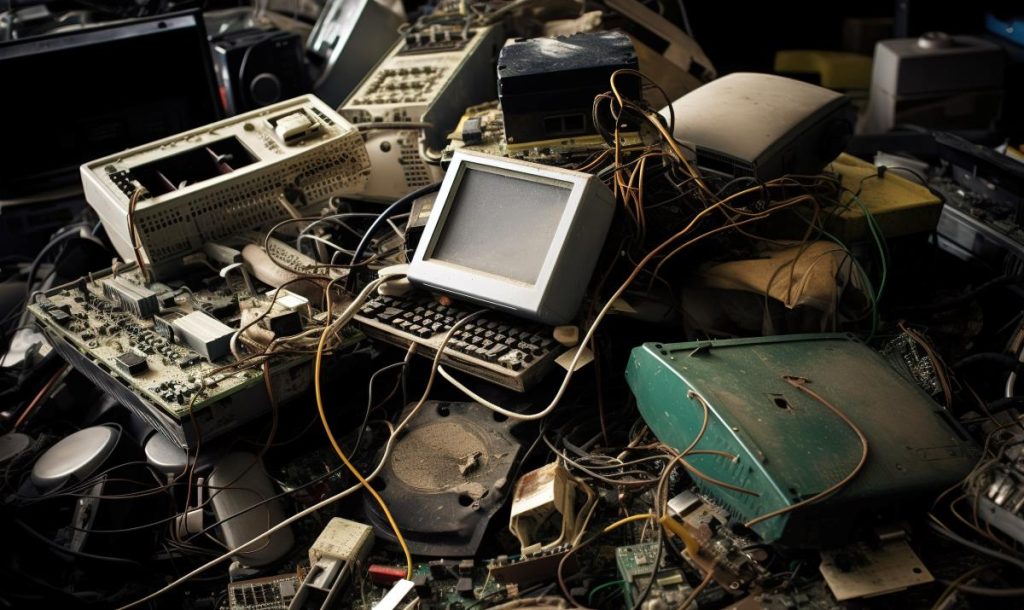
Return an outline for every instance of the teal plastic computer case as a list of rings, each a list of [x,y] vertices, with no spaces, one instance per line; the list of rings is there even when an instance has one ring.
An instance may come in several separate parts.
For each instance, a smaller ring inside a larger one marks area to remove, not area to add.
[[[900,375],[877,353],[847,334],[815,334],[671,344],[649,343],[633,349],[626,375],[644,420],[661,441],[680,451],[694,441],[704,421],[704,410],[696,393],[709,407],[709,425],[696,448],[724,451],[736,456],[735,461],[716,455],[693,455],[687,461],[706,476],[758,493],[754,496],[734,491],[694,476],[697,487],[742,523],[823,492],[855,469],[863,449],[857,434],[822,403],[785,381],[786,375],[806,379],[806,385],[853,420],[869,440],[866,465],[850,483],[830,497],[752,526],[765,541],[820,548],[843,543],[860,527],[869,526],[888,516],[897,517],[909,506],[920,506],[944,488],[957,484],[971,469],[977,458],[976,448],[945,408]]]

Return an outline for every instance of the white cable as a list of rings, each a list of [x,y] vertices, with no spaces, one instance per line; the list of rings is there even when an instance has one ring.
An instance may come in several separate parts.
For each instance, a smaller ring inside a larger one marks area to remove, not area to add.
[[[386,221],[390,226],[399,238],[403,240],[405,239],[405,232],[403,231],[394,223],[392,218],[387,218]]]
[[[354,235],[361,237],[361,234],[353,229],[345,223],[339,220],[343,218],[376,218],[380,215],[376,213],[347,212],[349,213],[342,213],[326,216],[315,221],[303,228],[300,234],[306,234],[319,223],[328,222],[332,222],[347,229]],[[400,218],[409,217],[408,212],[391,217],[396,219]]]
[[[330,221],[347,229],[357,236],[361,235],[339,219],[346,218],[370,217],[375,218],[380,215],[370,212],[365,213],[347,212],[325,216],[312,222],[303,228],[300,232],[302,234],[308,233],[312,228],[321,223]]]
[[[532,414],[524,414],[508,410],[487,400],[474,392],[452,376],[443,366],[438,366],[438,371],[445,379],[472,399],[485,407],[512,419],[522,421],[533,421],[541,419],[548,415],[556,408],[568,388],[569,383],[576,369],[577,364],[598,326],[615,302],[632,282],[632,275],[619,288],[606,303],[595,318],[583,339],[578,343],[575,354],[568,367],[560,387],[549,405],[539,412]],[[638,265],[637,270],[643,267]]]
[[[300,244],[303,239],[307,239],[316,241],[339,252],[352,256],[355,252],[341,247],[329,240],[316,235],[303,234],[298,236],[297,243]]]
[[[356,491],[363,489],[362,485],[358,483],[336,494],[287,518],[258,536],[228,552],[210,561],[145,597],[118,608],[118,610],[125,610],[136,607],[150,601],[179,586],[209,569],[227,560],[256,543],[305,517],[350,495]],[[377,466],[366,478],[367,482],[373,480],[383,468],[390,454],[399,429],[394,427],[390,434],[381,459]]]
[[[1005,387],[1005,397],[1012,398],[1015,394],[1015,385],[1017,380],[1017,376],[1016,372],[1011,372],[1008,377]],[[1018,355],[1018,362],[1024,363],[1024,348],[1022,348]]]
[[[566,392],[579,360],[584,352],[584,346],[589,345],[598,326],[616,302],[636,278],[644,267],[665,248],[687,233],[705,216],[724,204],[728,199],[723,199],[699,212],[684,229],[667,239],[652,250],[636,265],[633,271],[607,301],[593,321],[583,339],[579,341],[576,353],[569,364],[561,385],[549,405],[535,414],[524,414],[511,411],[491,402],[474,392],[452,376],[443,366],[438,365],[438,372],[450,383],[479,404],[497,413],[518,421],[534,421],[544,418],[555,409]],[[725,225],[719,228],[708,231],[679,246],[678,250],[691,244],[695,241],[731,226]],[[744,224],[745,221],[733,225]]]
[[[118,610],[127,610],[152,600],[181,585],[198,575],[228,559],[232,556],[289,525],[363,488],[362,484],[358,483],[284,520],[258,536],[186,574],[162,588],[136,601],[118,608]],[[365,481],[372,481],[381,472],[389,457],[395,441],[400,433],[426,402],[433,384],[442,352],[439,349],[433,361],[432,369],[425,389],[420,399],[398,426],[392,428],[386,443],[381,460],[370,474],[365,477]],[[381,284],[396,278],[398,276],[389,276],[375,280],[365,287],[338,320],[344,319],[351,311],[351,317],[368,295]],[[483,312],[479,311],[464,317],[453,324],[445,337],[445,344],[460,326],[470,321]]]

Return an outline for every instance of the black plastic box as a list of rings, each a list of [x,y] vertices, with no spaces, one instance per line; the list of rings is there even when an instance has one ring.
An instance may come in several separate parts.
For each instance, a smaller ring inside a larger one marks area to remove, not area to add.
[[[609,78],[618,69],[638,70],[638,60],[632,43],[625,33],[614,31],[582,33],[564,37],[523,39],[508,43],[500,52],[498,64],[499,96],[504,118],[506,140],[510,145],[599,133],[592,120],[594,99],[598,95],[611,89]],[[623,75],[615,79],[618,90],[624,97],[635,100],[640,98],[640,81],[634,75]]]
[[[256,29],[247,29],[224,34],[211,39],[212,54],[220,87],[221,102],[228,115],[234,115],[311,92],[312,85],[305,59],[303,43],[299,35],[287,32]]]

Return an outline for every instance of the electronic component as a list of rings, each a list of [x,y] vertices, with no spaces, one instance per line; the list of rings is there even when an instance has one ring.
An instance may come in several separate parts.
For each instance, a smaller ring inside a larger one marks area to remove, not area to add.
[[[490,576],[498,582],[505,584],[516,584],[520,586],[524,586],[548,580],[567,552],[573,547],[568,543],[539,550],[535,550],[512,557],[502,555],[487,563]],[[566,562],[566,571],[572,573],[576,568],[575,556],[571,556]]]
[[[979,518],[1019,542],[1024,542],[1024,432],[1018,426],[1007,428],[1002,434],[996,437],[999,441],[999,459],[968,481],[967,490],[972,503],[976,500],[977,512]]]
[[[935,133],[934,137],[946,172],[929,180],[929,186],[944,196],[945,202],[938,226],[939,243],[945,249],[962,258],[974,257],[996,268],[1009,267],[1024,257],[1024,166],[1013,158],[949,133]]]
[[[549,550],[567,544],[572,545],[577,544],[585,529],[597,500],[597,496],[585,482],[575,477],[559,462],[554,462],[520,476],[513,495],[509,523],[509,529],[519,541],[523,551]],[[555,527],[541,527],[550,520],[554,523]]]
[[[670,520],[664,522],[667,529],[680,537],[685,544],[686,550],[685,558],[702,573],[708,574],[724,589],[735,591],[758,587],[762,578],[769,572],[757,562],[766,560],[767,555],[763,549],[756,544],[756,538],[748,534],[744,536],[736,535],[729,526],[729,515],[721,508],[687,489],[669,502],[669,507],[682,521]]]
[[[373,543],[373,529],[367,525],[340,518],[332,518],[309,550],[309,558],[311,567],[290,606],[290,610],[327,609],[337,607],[334,603],[345,581],[365,560]]]
[[[299,587],[299,581],[296,574],[284,574],[277,576],[272,576],[229,583],[227,590],[228,610],[287,610]]]
[[[935,364],[924,349],[913,336],[904,331],[886,343],[880,350],[880,354],[884,356],[896,370],[908,380],[916,384],[931,396],[937,396],[942,393],[943,389],[936,370]]]
[[[323,284],[312,279],[301,280],[304,273],[311,274],[323,272],[323,266],[312,258],[299,252],[289,245],[275,238],[264,239],[252,234],[248,234],[251,242],[242,247],[241,254],[246,267],[260,281],[270,286],[277,288],[287,285],[289,290],[307,301],[314,300],[319,301],[323,293]],[[344,277],[348,270],[338,270],[332,269],[328,272],[335,277]]]
[[[312,86],[304,59],[303,41],[297,33],[250,28],[225,33],[212,38],[210,42],[224,107],[228,115],[233,115],[295,97],[310,92]]]
[[[611,192],[595,175],[461,151],[454,156],[408,271],[411,283],[547,324],[563,324],[575,317],[603,245],[615,207]]]
[[[292,113],[275,120],[270,120],[274,127],[274,132],[286,146],[293,146],[314,137],[322,132],[323,125],[310,113],[303,108],[303,111]]]
[[[391,201],[417,188],[436,182],[443,175],[435,159],[425,159],[424,155],[438,155],[445,144],[447,135],[455,125],[465,108],[493,97],[496,85],[495,62],[501,34],[499,25],[465,29],[461,23],[457,25],[433,25],[424,30],[411,31],[394,45],[385,58],[363,80],[341,107],[340,113],[350,121],[361,124],[376,122],[391,123],[411,122],[429,124],[430,128],[411,127],[407,130],[383,129],[367,129],[366,146],[372,164],[372,172],[362,196],[371,199]]]
[[[486,568],[471,559],[463,560],[440,559],[423,564],[414,564],[411,580],[404,580],[405,566],[390,566],[379,564],[371,565],[369,569],[381,577],[385,572],[396,575],[400,572],[402,576],[396,580],[385,578],[376,580],[368,575],[358,586],[354,583],[333,607],[360,610],[388,608],[402,608],[410,601],[413,589],[418,599],[418,607],[423,610],[468,610],[491,606],[517,596],[521,587],[516,583],[503,584],[492,578]],[[384,602],[385,597],[395,591],[402,595],[398,598]],[[399,602],[403,597],[406,602],[395,604],[388,603],[392,600]]]
[[[177,475],[183,472],[188,464],[194,461],[188,453],[176,445],[164,435],[154,431],[150,433],[143,443],[143,449],[148,465],[157,471],[169,475]]]
[[[157,313],[159,306],[156,294],[144,286],[132,282],[124,278],[116,276],[100,282],[104,293],[108,298],[116,302],[121,307],[131,312],[137,317],[147,318]]]
[[[655,565],[658,554],[658,543],[643,543],[634,545],[615,548],[616,563],[624,594],[625,607],[633,607],[635,600],[646,590],[651,578],[655,580],[644,602],[644,608],[678,608],[688,597],[692,591],[680,567],[666,566],[665,554],[661,554],[661,563]]]
[[[988,129],[999,116],[1003,100],[1004,53],[1000,46],[988,40],[972,36],[952,36],[939,32],[929,32],[918,38],[904,38],[879,41],[875,46],[870,95],[864,128],[866,133],[883,133],[900,124],[911,124],[934,129]]]
[[[48,291],[28,307],[57,352],[88,378],[181,448],[195,447],[200,432],[204,443],[265,413],[270,406],[260,370],[221,371],[224,360],[213,362],[184,342],[176,343],[174,323],[193,311],[196,303],[217,303],[215,296],[202,291],[151,318],[139,318],[106,295],[104,281],[112,278],[110,270],[92,274],[92,281],[82,280],[72,288],[64,287]],[[278,399],[283,401],[296,396],[307,388],[311,379],[311,370],[306,357],[284,356],[271,361],[272,384]],[[119,278],[136,285],[143,283],[138,270],[122,267],[117,274]],[[129,350],[145,357],[145,371],[139,363],[124,362],[123,357]],[[344,341],[350,345],[362,337],[353,327],[343,331]]]
[[[90,26],[57,33],[6,40],[0,47],[0,83],[32,83],[18,95],[2,96],[0,111],[7,118],[4,128],[5,147],[0,154],[0,196],[37,195],[46,190],[74,184],[80,163],[215,121],[223,116],[217,96],[217,89],[202,15],[197,11]],[[75,112],[67,112],[69,100],[73,100]]]
[[[628,36],[617,31],[574,34],[566,37],[547,37],[512,40],[502,48],[498,61],[498,86],[500,103],[504,118],[505,141],[509,144],[541,142],[567,137],[598,133],[593,118],[594,97],[610,89],[610,76],[617,70],[638,70],[636,52]],[[617,89],[627,99],[640,99],[640,80],[635,75],[627,74],[616,78]]]
[[[552,340],[551,328],[490,312],[459,328],[445,347],[441,362],[447,366],[520,392],[529,388],[553,368],[555,358],[564,350]],[[419,291],[400,297],[379,295],[367,301],[354,318],[366,335],[403,347],[415,343],[421,347],[416,353],[433,359],[450,327],[459,319],[471,313],[472,309],[456,303],[445,304]]]
[[[346,562],[361,562],[365,559],[373,542],[372,528],[364,524],[339,518],[333,518],[324,529],[309,551],[310,564],[314,564],[325,557],[333,558]]]
[[[894,171],[882,170],[861,159],[842,153],[825,169],[839,175],[841,189],[836,206],[827,207],[826,230],[837,239],[846,244],[871,239],[868,215],[874,220],[884,237],[891,238],[934,232],[938,224],[943,208],[943,202],[925,186]]]
[[[448,557],[472,556],[476,553],[492,516],[502,507],[513,486],[509,480],[520,452],[520,444],[511,433],[513,420],[496,421],[489,411],[472,402],[429,402],[425,402],[416,418],[409,422],[404,435],[396,442],[389,458],[378,477],[383,486],[380,494],[388,506],[411,552],[416,555]],[[393,534],[386,518],[372,498],[366,497],[363,506],[380,539],[394,541]]]
[[[62,439],[45,451],[34,464],[31,473],[31,481],[39,490],[50,492],[59,488],[69,481],[80,482],[85,480],[91,475],[104,463],[114,450],[120,437],[119,429],[111,426],[94,426],[77,431]]]
[[[176,338],[210,361],[218,360],[230,354],[230,341],[235,330],[202,311],[194,311],[171,322]]]
[[[86,198],[99,215],[116,250],[125,261],[136,259],[128,224],[130,198],[139,188],[144,190],[132,217],[139,241],[153,278],[167,277],[183,268],[183,256],[203,250],[203,244],[264,227],[290,216],[294,208],[281,202],[286,189],[299,188],[308,206],[320,205],[331,196],[361,192],[369,171],[369,160],[357,131],[328,106],[312,96],[302,96],[82,165],[81,172]]]
[[[405,579],[406,573],[404,568],[396,566],[390,566],[378,564],[371,564],[367,571],[370,581],[377,585],[391,585],[400,580]]]
[[[210,473],[207,483],[210,489],[210,502],[224,542],[229,550],[235,550],[285,519],[284,507],[279,499],[274,498],[277,494],[257,455],[241,452],[232,452],[219,459]],[[234,555],[236,560],[246,566],[262,566],[277,560],[290,550],[295,541],[290,527],[285,527]]]
[[[775,75],[737,72],[719,78],[685,95],[672,103],[675,121],[675,138],[695,146],[698,166],[729,176],[752,176],[763,181],[789,174],[817,174],[842,151],[853,130],[854,112],[849,98],[819,86]],[[667,120],[670,114],[667,107],[660,112]]]
[[[441,162],[444,167],[450,165],[453,155],[459,150],[471,151],[555,166],[565,166],[584,163],[594,155],[606,149],[604,138],[599,135],[579,135],[541,142],[528,142],[520,144],[512,144],[505,141],[503,113],[497,101],[493,101],[467,108],[455,129],[449,136],[450,144],[442,151]],[[624,132],[619,134],[623,145],[630,146],[640,143],[639,132]]]
[[[634,349],[625,375],[644,419],[658,438],[679,450],[688,446],[708,422],[696,449],[713,449],[736,455],[734,460],[700,454],[688,458],[703,474],[754,493],[739,492],[695,479],[696,486],[724,507],[734,518],[749,521],[821,494],[853,472],[862,456],[862,443],[853,429],[820,401],[799,388],[803,384],[848,417],[866,437],[870,457],[856,476],[832,495],[752,525],[765,541],[804,546],[841,544],[857,525],[887,511],[906,511],[960,480],[974,467],[977,450],[951,416],[920,389],[900,376],[883,358],[848,335],[793,335],[787,336],[674,344],[649,343]]]
[[[818,568],[837,601],[872,597],[906,589],[912,586],[934,582],[934,577],[909,545],[902,530],[883,534],[877,545],[859,543],[846,547],[822,551],[822,560]]]
[[[769,591],[758,591],[726,607],[725,610],[848,610],[850,606],[838,603],[832,596],[824,583],[819,580],[813,580],[806,583],[795,584],[788,587]]]
[[[148,370],[148,365],[145,356],[130,350],[116,358],[115,363],[124,371],[133,376],[138,375]]]
[[[315,94],[333,107],[339,106],[358,84],[361,78],[372,70],[375,64],[388,52],[399,36],[398,31],[402,21],[401,17],[379,0],[327,0],[307,40],[306,47],[311,61],[320,68],[320,74],[315,85]]]

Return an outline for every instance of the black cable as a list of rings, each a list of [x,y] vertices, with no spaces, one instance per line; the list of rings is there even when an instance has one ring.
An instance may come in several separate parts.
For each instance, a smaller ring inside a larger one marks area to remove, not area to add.
[[[1011,408],[1020,407],[1024,407],[1024,396],[1011,396],[1001,398],[987,404],[985,409],[990,413],[997,413]]]
[[[967,593],[981,596],[994,597],[1024,597],[1024,588],[994,588],[980,587],[964,584],[955,584],[957,590]],[[952,581],[940,580],[939,582],[948,586],[953,584]]]
[[[85,559],[119,564],[141,569],[144,567],[141,563],[127,558],[113,557],[72,550],[57,543],[49,539],[33,529],[19,519],[15,519],[14,523],[32,536],[58,552]]]
[[[269,502],[280,499],[295,493],[333,476],[346,469],[343,463],[335,469],[321,476],[298,487],[278,494],[262,500],[252,505],[213,523],[203,529],[190,537],[190,540],[208,532],[228,521],[236,518]]]
[[[1019,375],[1024,374],[1024,363],[1020,362],[1017,358],[1006,354],[994,352],[984,352],[965,357],[954,364],[953,368],[957,370],[974,367],[981,364],[989,365],[993,365],[1003,371],[1013,372]]]
[[[1010,564],[1024,571],[1024,560],[1010,556],[1004,553],[966,539],[952,532],[941,527],[933,522],[929,522],[929,526],[938,534],[952,541],[962,545],[988,557],[996,559]]]
[[[393,216],[403,207],[412,203],[416,199],[425,195],[440,190],[441,181],[422,187],[403,196],[390,205],[372,222],[354,251],[351,263],[353,266],[358,262],[374,234],[382,225],[388,219]]]
[[[402,373],[404,376],[404,371],[407,361],[404,360],[399,362],[390,364],[383,367],[372,374],[369,381],[369,385],[366,410],[358,431],[356,439],[350,454],[355,456],[358,452],[364,432],[368,423],[371,411],[373,410],[373,387],[374,381],[379,374],[386,372],[395,368],[402,367]]]
[[[660,568],[660,564],[664,553],[665,541],[665,535],[660,526],[654,528],[658,533],[658,546],[656,551],[652,569],[652,573],[646,586],[635,601],[631,610],[639,610],[648,596],[649,596],[657,579],[657,573]]]
[[[28,272],[26,280],[26,298],[30,297],[32,292],[33,279],[46,254],[57,245],[78,234],[80,227],[75,226],[57,234],[55,237],[42,248],[33,261]]]

